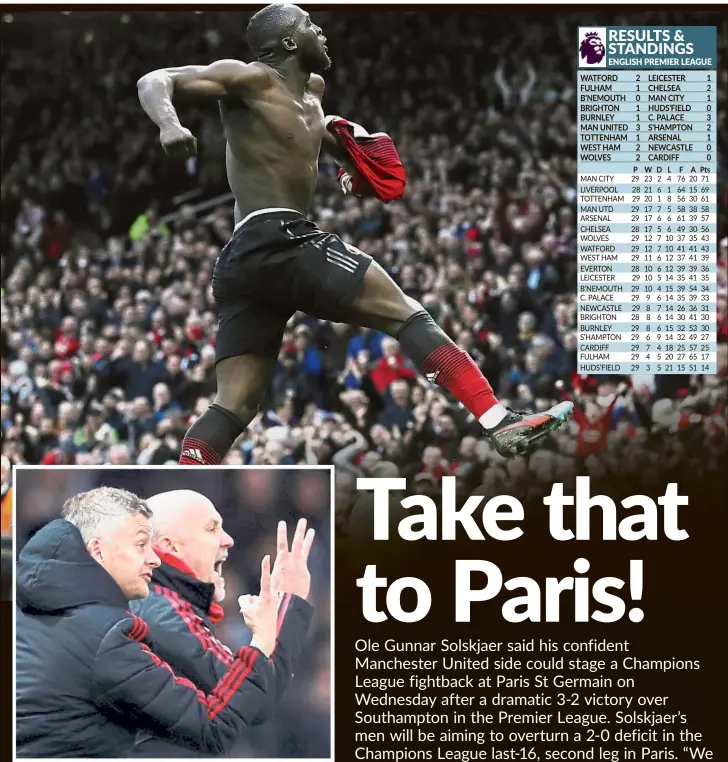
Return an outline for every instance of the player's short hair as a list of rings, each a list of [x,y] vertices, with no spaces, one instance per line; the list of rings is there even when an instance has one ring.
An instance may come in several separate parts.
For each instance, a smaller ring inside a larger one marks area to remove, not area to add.
[[[86,543],[115,529],[122,520],[130,515],[140,515],[146,518],[152,518],[152,511],[142,499],[127,490],[108,487],[101,487],[79,494],[67,500],[62,509],[62,517],[78,529]]]
[[[285,3],[275,3],[264,8],[253,15],[247,27],[246,38],[251,53],[255,58],[259,58],[274,51],[281,40],[294,31],[300,21],[300,10],[296,5]]]

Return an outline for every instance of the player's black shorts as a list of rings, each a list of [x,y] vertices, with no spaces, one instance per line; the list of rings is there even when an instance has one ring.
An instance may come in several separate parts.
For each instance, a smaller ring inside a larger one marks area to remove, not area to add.
[[[298,212],[282,209],[265,209],[250,215],[237,225],[231,239],[221,252],[213,271],[212,290],[218,314],[218,331],[216,345],[216,361],[243,354],[274,357],[278,355],[286,323],[295,312],[302,311],[316,318],[348,323],[352,315],[351,304],[361,290],[364,275],[371,261],[371,257],[332,234],[324,232]]]

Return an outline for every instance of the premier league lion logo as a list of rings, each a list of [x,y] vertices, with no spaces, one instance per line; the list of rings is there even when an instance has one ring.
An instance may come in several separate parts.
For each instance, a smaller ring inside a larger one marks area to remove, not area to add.
[[[580,45],[580,52],[581,58],[585,60],[588,65],[593,65],[601,63],[605,55],[605,46],[597,32],[588,32]]]

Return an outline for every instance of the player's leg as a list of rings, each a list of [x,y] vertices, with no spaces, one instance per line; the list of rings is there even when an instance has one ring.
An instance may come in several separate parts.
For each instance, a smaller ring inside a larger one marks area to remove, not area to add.
[[[363,278],[360,292],[352,304],[352,322],[387,333],[398,340],[403,351],[429,381],[447,389],[478,419],[496,448],[502,455],[511,456],[525,452],[533,443],[554,431],[568,419],[573,409],[573,403],[562,403],[541,414],[521,415],[509,410],[499,403],[489,383],[473,360],[452,341],[418,302],[405,294],[379,265],[372,261]]]
[[[214,402],[190,428],[183,441],[179,465],[216,465],[221,463],[233,443],[245,430],[258,411],[268,387],[275,366],[288,316],[259,304],[244,300],[219,306],[220,322],[216,341],[217,363],[217,392]]]
[[[276,245],[287,245],[288,237],[280,222],[291,218],[298,219],[300,214],[278,210],[262,210],[237,225],[231,238],[221,251],[213,273],[212,288],[219,320],[216,341],[217,394],[213,403],[189,429],[183,442],[180,464],[216,465],[221,462],[234,442],[244,431],[259,409],[272,375],[280,348],[285,325],[291,312],[269,300],[270,292],[287,281],[273,262],[273,269],[266,263],[268,252],[275,251]]]
[[[189,429],[183,441],[179,465],[216,465],[222,462],[233,443],[245,430],[258,411],[275,365],[275,359],[250,355],[242,355],[224,360],[216,366],[218,391],[214,401]]]
[[[483,425],[495,447],[501,454],[510,456],[526,451],[531,444],[559,427],[570,415],[573,405],[562,403],[541,414],[523,416],[512,412],[499,403],[491,387],[469,355],[457,347],[418,302],[406,296],[383,269],[362,251],[345,243],[337,236],[321,231],[311,222],[301,217],[290,222],[287,229],[288,245],[282,257],[285,268],[280,271],[291,274],[284,279],[291,283],[286,298],[293,299],[289,304],[319,318],[361,325],[383,331],[398,339],[403,350],[429,380],[449,390]]]

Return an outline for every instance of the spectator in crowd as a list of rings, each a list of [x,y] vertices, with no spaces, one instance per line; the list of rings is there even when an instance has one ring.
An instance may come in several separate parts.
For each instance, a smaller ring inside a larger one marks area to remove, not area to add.
[[[583,458],[602,454],[606,451],[612,424],[613,411],[618,400],[627,390],[626,383],[621,383],[616,389],[607,405],[603,408],[597,395],[586,395],[584,411],[577,404],[574,416],[578,428],[577,441],[577,454]],[[560,381],[555,385],[565,398],[570,399],[570,395],[564,391],[564,383]],[[579,400],[583,396],[575,390]]]

